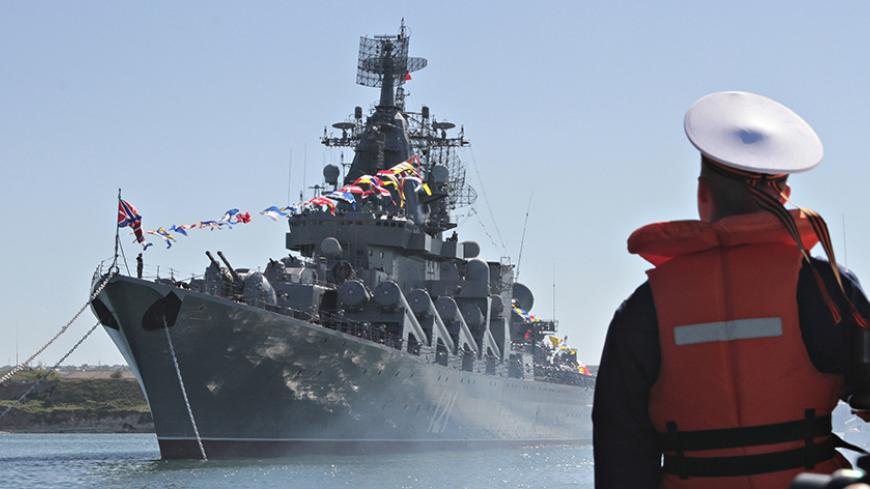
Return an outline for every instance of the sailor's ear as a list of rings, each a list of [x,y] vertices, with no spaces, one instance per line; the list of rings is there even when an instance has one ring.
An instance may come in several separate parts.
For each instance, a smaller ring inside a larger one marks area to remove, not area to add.
[[[698,193],[697,197],[699,202],[700,203],[710,199],[709,191],[709,183],[704,176],[698,176]]]
[[[710,185],[709,181],[703,175],[698,177],[697,201],[699,217],[701,221],[708,222],[712,222],[714,213],[714,207]]]

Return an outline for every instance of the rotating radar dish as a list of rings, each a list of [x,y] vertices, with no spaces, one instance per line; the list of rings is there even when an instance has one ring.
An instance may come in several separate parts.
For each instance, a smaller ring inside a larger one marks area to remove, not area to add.
[[[409,37],[403,30],[401,34],[359,38],[360,42],[358,60],[357,83],[364,86],[375,87],[382,87],[384,83],[384,78],[389,76],[392,84],[396,86],[401,85],[405,82],[406,74],[417,71],[426,67],[428,63],[425,58],[408,56]]]
[[[408,73],[418,71],[424,68],[428,65],[427,59],[419,57],[411,57],[407,59],[406,69],[405,72]]]
[[[417,71],[426,67],[428,63],[427,59],[418,57],[410,57],[412,58],[398,59],[393,59],[393,64],[395,73],[408,73]],[[382,74],[385,72],[384,68],[385,56],[376,56],[360,60],[359,65],[360,69],[363,69],[372,73]]]
[[[438,122],[434,122],[432,125],[433,128],[437,130],[447,130],[455,128],[456,126],[454,123],[445,121],[442,121]]]

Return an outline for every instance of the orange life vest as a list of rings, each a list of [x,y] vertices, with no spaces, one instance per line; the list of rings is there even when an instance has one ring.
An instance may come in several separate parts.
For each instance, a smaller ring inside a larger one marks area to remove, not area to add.
[[[743,488],[785,488],[802,471],[830,472],[849,465],[834,449],[829,420],[843,386],[843,376],[820,373],[811,363],[801,337],[797,299],[797,283],[803,257],[781,223],[765,212],[725,218],[714,223],[683,221],[652,224],[635,231],[629,239],[629,251],[640,255],[656,266],[648,274],[658,319],[661,360],[660,374],[650,393],[649,412],[664,451],[662,488],[738,489]],[[818,242],[807,219],[794,215],[807,250]]]

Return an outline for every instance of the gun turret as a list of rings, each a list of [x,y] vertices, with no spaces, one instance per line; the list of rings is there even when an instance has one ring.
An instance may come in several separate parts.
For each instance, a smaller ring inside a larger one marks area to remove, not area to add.
[[[232,277],[234,283],[241,284],[242,280],[241,278],[228,261],[224,255],[221,251],[217,251],[218,255],[226,266],[229,272]]]
[[[231,293],[234,282],[231,274],[225,268],[224,269],[208,250],[205,253],[211,264],[206,270],[205,275],[206,287],[206,291],[211,294],[226,297]]]
[[[220,265],[214,258],[211,254],[210,251],[205,251],[205,253],[212,265],[214,265],[219,270],[221,269]]]

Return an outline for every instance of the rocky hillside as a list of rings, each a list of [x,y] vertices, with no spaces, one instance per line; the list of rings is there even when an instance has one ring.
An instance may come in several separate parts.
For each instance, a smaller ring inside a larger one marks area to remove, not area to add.
[[[153,424],[147,404],[136,381],[120,373],[106,378],[67,378],[53,373],[32,392],[25,401],[15,407],[5,416],[0,419],[0,431],[13,432],[85,432],[96,433],[119,432],[153,432]],[[34,384],[36,376],[43,372],[35,370],[20,374],[0,387],[0,414]]]

